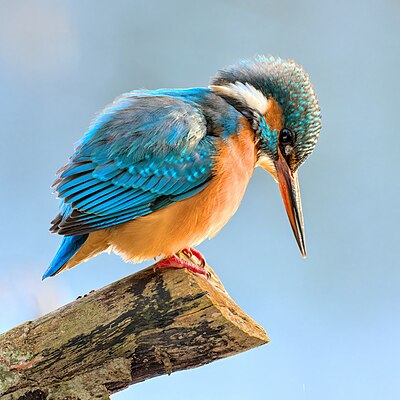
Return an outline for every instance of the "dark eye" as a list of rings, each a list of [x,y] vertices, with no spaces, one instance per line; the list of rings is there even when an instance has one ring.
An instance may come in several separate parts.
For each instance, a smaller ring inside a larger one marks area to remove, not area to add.
[[[295,137],[293,133],[289,129],[285,128],[284,128],[280,131],[279,140],[282,145],[292,145],[294,141]]]

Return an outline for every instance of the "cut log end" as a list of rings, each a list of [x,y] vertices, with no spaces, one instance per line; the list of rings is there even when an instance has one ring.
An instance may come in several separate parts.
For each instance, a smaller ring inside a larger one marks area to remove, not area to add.
[[[3,400],[20,399],[72,399],[76,400],[97,399],[107,399],[112,394],[133,384],[157,376],[200,366],[259,346],[269,341],[265,331],[236,305],[226,292],[221,282],[212,270],[210,279],[183,270],[163,269],[155,271],[150,267],[111,284],[34,321],[30,321],[0,335],[0,395]]]

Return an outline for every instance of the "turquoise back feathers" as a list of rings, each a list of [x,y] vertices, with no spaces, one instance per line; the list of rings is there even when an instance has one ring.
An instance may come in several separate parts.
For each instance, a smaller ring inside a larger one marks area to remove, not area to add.
[[[67,164],[60,171],[54,187],[62,201],[60,214],[52,221],[51,231],[64,235],[81,235],[123,223],[149,214],[176,202],[194,195],[205,188],[212,177],[213,163],[218,138],[233,135],[238,131],[239,113],[207,88],[175,90],[133,91],[122,96],[104,110],[94,121]]]

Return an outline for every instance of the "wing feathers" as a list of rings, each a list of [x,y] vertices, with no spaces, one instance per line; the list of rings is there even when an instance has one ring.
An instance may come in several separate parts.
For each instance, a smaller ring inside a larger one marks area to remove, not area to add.
[[[168,205],[196,194],[207,185],[212,176],[212,163],[216,150],[214,141],[215,137],[206,137],[207,128],[204,116],[197,105],[183,97],[163,95],[158,90],[156,95],[133,92],[119,99],[104,111],[94,122],[67,165],[59,170],[59,176],[54,185],[62,202],[61,212],[53,221],[51,230],[64,235],[78,235],[122,223],[150,213]]]

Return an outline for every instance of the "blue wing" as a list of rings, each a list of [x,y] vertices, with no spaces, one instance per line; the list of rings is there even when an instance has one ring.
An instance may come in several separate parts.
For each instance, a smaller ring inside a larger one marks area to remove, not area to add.
[[[62,202],[60,214],[52,221],[53,225],[51,231],[66,235],[79,235],[123,223],[158,210],[175,202],[192,196],[205,188],[212,177],[213,157],[216,152],[215,137],[207,134],[207,125],[205,117],[198,104],[188,98],[165,94],[160,91],[149,92],[135,91],[119,98],[100,115],[95,120],[66,166],[61,169],[54,185]]]

